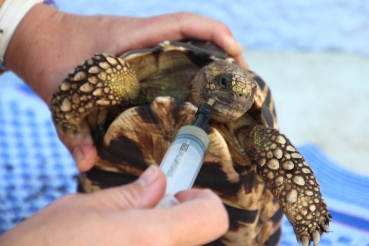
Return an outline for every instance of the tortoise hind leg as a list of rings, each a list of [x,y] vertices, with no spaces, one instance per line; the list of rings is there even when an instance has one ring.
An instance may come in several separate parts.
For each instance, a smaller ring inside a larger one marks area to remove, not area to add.
[[[257,172],[263,179],[266,185],[274,195],[294,229],[297,239],[302,241],[303,245],[307,245],[312,241],[316,246],[320,240],[320,235],[324,232],[328,232],[331,219],[326,203],[322,198],[318,182],[314,176],[312,170],[301,155],[285,136],[280,134],[278,130],[272,129],[259,125],[246,126],[237,130],[237,135],[239,140],[244,147],[248,155],[256,166]]]
[[[137,98],[139,90],[139,82],[134,71],[130,68],[129,64],[119,58],[115,58],[111,56],[98,54],[87,60],[74,69],[61,84],[53,95],[51,109],[54,121],[61,132],[67,132],[73,134],[80,131],[80,123],[86,116],[95,110],[114,105]]]

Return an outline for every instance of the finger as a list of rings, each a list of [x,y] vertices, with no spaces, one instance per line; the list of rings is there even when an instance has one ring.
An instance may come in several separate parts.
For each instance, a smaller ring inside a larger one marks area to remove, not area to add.
[[[92,168],[96,160],[97,155],[97,151],[90,133],[90,129],[86,121],[84,121],[81,126],[81,130],[78,134],[74,135],[69,135],[66,133],[62,133],[58,128],[57,130],[59,138],[70,152],[76,164],[79,171],[85,172]]]
[[[202,245],[215,240],[224,234],[228,227],[228,216],[224,207],[219,198],[212,192],[208,190],[189,190],[178,193],[176,196],[182,203],[178,205],[171,207],[157,209],[135,210],[130,210],[119,215],[115,214],[109,217],[107,227],[116,228],[120,228],[120,237],[123,231],[130,231],[133,233],[124,234],[124,239],[127,246],[132,242],[136,245],[158,245],[162,246],[171,245],[181,246],[194,245]],[[119,238],[119,235],[111,235],[112,238]],[[113,233],[115,230],[108,230]],[[122,221],[129,222],[124,224]]]
[[[164,208],[165,214],[162,218],[168,219],[166,220],[164,225],[167,231],[174,236],[171,238],[175,238],[179,241],[173,243],[173,245],[202,245],[217,239],[227,231],[229,225],[229,221],[227,213],[219,197],[209,190],[199,190],[193,189],[180,192],[175,197],[180,201],[180,205],[175,206],[165,209]]]
[[[181,39],[195,39],[212,41],[222,48],[225,52],[231,56],[236,56],[241,54],[243,50],[242,46],[236,41],[231,32],[229,28],[223,23],[219,21],[202,16],[198,15],[188,12],[180,12],[182,13],[173,14],[172,17],[177,21],[172,24],[176,24],[181,36]]]
[[[188,12],[180,12],[182,13],[169,14],[151,17],[143,19],[133,18],[121,18],[117,20],[118,26],[112,35],[116,36],[117,49],[116,53],[120,54],[128,50],[151,47],[165,40],[178,40],[176,41],[187,39],[212,41],[226,51],[226,53],[233,57],[241,54],[243,50],[242,46],[236,41],[228,27],[222,22]],[[128,32],[129,29],[130,36],[122,40],[121,38],[123,34]]]
[[[249,65],[247,61],[246,61],[242,55],[241,55],[234,57],[234,58],[237,63],[238,64],[242,67],[246,69],[249,69]]]
[[[151,208],[155,206],[164,195],[166,182],[164,174],[158,166],[151,165],[136,181],[130,184],[104,190],[88,195],[89,202],[98,209],[103,208],[111,210],[125,210],[135,208]]]

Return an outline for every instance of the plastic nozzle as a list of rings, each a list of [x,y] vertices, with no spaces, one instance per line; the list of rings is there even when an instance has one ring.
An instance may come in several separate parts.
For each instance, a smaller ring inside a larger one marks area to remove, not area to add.
[[[202,103],[199,107],[195,115],[195,118],[192,124],[193,125],[198,127],[204,130],[206,129],[207,124],[211,117],[213,111],[212,106],[214,104],[214,100],[212,99],[211,99],[207,102],[209,103]]]

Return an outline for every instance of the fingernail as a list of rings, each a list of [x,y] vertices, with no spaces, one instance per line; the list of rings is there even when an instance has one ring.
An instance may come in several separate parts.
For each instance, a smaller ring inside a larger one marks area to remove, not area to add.
[[[237,49],[241,50],[242,53],[243,50],[243,46],[241,45],[242,44],[237,41],[235,41],[235,45],[237,48]]]
[[[249,65],[245,58],[243,56],[239,56],[238,59],[239,65],[246,69],[250,68],[249,67]]]
[[[229,37],[227,41],[228,45],[233,48],[229,50],[227,50],[229,55],[231,56],[235,56],[239,55],[243,52],[243,48],[241,44],[233,38],[231,37]]]
[[[77,167],[84,158],[84,155],[81,148],[79,147],[81,146],[77,146],[73,149],[72,154],[72,156],[77,165]]]
[[[79,136],[80,140],[87,144],[92,145],[94,144],[94,142],[91,135],[91,130],[87,122],[84,122],[81,127],[81,131]]]
[[[150,167],[146,169],[146,170],[139,178],[136,182],[138,182],[141,186],[146,187],[147,187],[153,184],[156,179],[157,179],[158,175],[158,167],[154,165],[151,165]]]

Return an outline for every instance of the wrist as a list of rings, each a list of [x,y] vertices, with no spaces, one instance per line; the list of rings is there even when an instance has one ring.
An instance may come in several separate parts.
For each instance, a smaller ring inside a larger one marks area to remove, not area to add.
[[[43,0],[9,0],[5,1],[1,1],[0,14],[0,71],[1,73],[5,71],[4,60],[4,54],[6,50],[12,36],[16,28],[23,18],[32,7],[37,4],[43,2]]]
[[[41,47],[46,47],[49,42],[47,37],[50,32],[50,28],[45,29],[46,26],[51,23],[56,16],[57,10],[52,7],[46,6],[42,4],[37,4],[31,8],[27,14],[25,15],[13,34],[5,53],[4,58],[7,70],[10,70],[14,72],[33,88],[33,90],[37,93],[44,99],[44,97],[38,93],[39,88],[37,87],[36,82],[42,71],[42,61],[44,54]],[[55,30],[58,26],[54,26]]]
[[[69,72],[81,62],[91,56],[96,52],[100,52],[102,48],[98,46],[99,33],[95,30],[100,28],[100,24],[102,17],[96,16],[80,16],[67,14],[49,6],[37,4],[29,11],[20,23],[11,39],[5,54],[5,58],[7,69],[11,70],[24,80],[46,103],[50,104],[51,97],[53,93]]]

